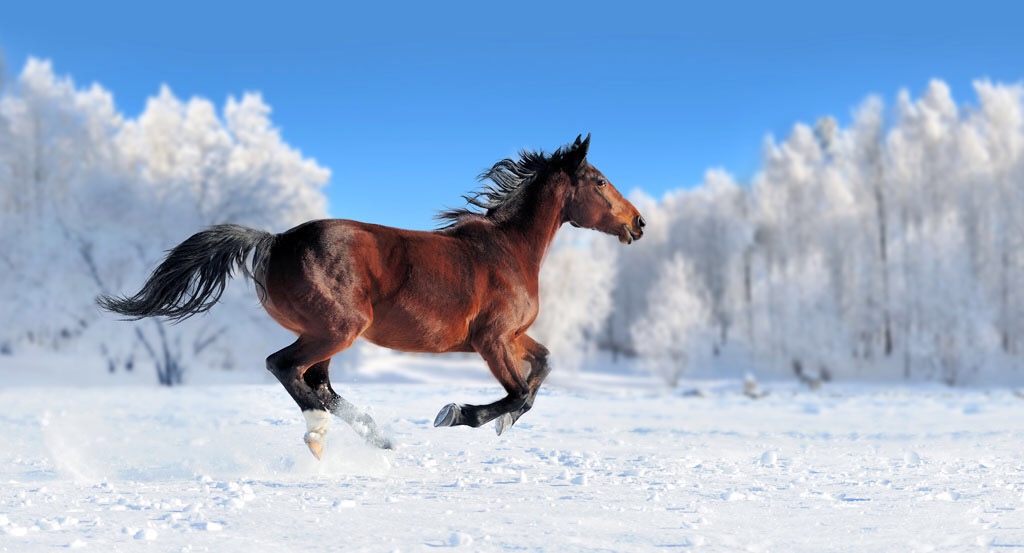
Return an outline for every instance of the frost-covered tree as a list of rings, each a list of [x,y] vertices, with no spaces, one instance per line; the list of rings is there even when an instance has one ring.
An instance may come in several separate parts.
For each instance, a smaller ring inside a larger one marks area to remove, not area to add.
[[[736,315],[741,311],[742,283],[742,254],[752,240],[752,230],[746,222],[749,195],[723,170],[715,169],[707,172],[703,184],[686,197],[679,207],[680,215],[673,220],[671,231],[678,249],[666,253],[671,256],[681,252],[689,259],[700,286],[706,293],[712,322],[716,329],[716,349],[727,344],[732,327],[742,318]]]
[[[106,147],[120,120],[113,110],[111,96],[95,86],[78,92],[69,80],[57,78],[47,63],[30,60],[12,90],[5,90],[0,105],[9,130],[1,174],[4,182],[2,229],[5,236],[18,238],[5,241],[3,256],[9,269],[4,275],[7,285],[1,286],[7,303],[18,316],[5,325],[5,341],[23,338],[50,345],[76,337],[87,323],[79,305],[69,305],[69,299],[87,296],[95,275],[82,267],[81,248],[75,235],[75,225],[81,210],[83,197],[91,192],[89,187],[112,161],[112,151]]]
[[[757,369],[789,374],[796,365],[809,372],[820,368],[837,377],[897,375],[961,383],[988,366],[1010,371],[1019,366],[1024,325],[1024,113],[1024,86],[975,82],[976,105],[956,103],[947,85],[933,80],[918,99],[902,91],[891,109],[873,96],[857,107],[847,128],[826,116],[813,125],[797,124],[785,139],[767,138],[763,165],[747,186],[730,185],[726,172],[712,172],[694,189],[671,192],[657,201],[646,199],[640,210],[650,210],[649,240],[619,255],[620,274],[637,275],[636,267],[659,267],[660,260],[682,255],[702,285],[715,334],[712,344],[741,351],[757,361]],[[604,347],[641,354],[629,327],[656,309],[645,290],[659,286],[652,278],[618,278]]]
[[[985,352],[996,349],[994,321],[982,290],[974,285],[964,230],[954,212],[928,219],[901,244],[909,261],[906,279],[898,278],[895,283],[898,293],[912,298],[907,334],[904,338],[910,367],[921,377],[939,379],[952,385],[963,382],[980,369]]]
[[[878,97],[870,97],[855,110],[852,127],[842,132],[836,142],[838,151],[835,160],[838,170],[848,178],[853,201],[856,205],[855,213],[851,220],[854,224],[844,233],[835,233],[834,238],[844,243],[843,251],[853,264],[850,292],[853,298],[848,311],[854,356],[869,362],[892,355],[894,350],[892,314],[890,232],[892,216],[889,207],[895,194],[887,171],[884,137],[884,105]],[[848,247],[852,240],[858,245],[854,248]]]
[[[960,192],[961,203],[965,208],[961,212],[973,269],[988,292],[990,303],[997,306],[995,315],[1001,346],[1005,353],[1019,355],[1024,334],[1024,220],[1020,207],[1024,204],[1024,85],[996,85],[987,81],[979,81],[975,85],[979,100],[979,108],[968,114],[961,136],[962,159],[970,175]]]
[[[635,355],[631,331],[632,325],[647,310],[647,292],[653,285],[656,276],[654,268],[658,266],[672,242],[671,231],[674,209],[640,193],[630,199],[647,220],[643,242],[638,242],[635,247],[619,248],[616,257],[618,265],[612,286],[612,307],[603,329],[598,335],[598,343],[600,347],[611,352],[615,358]],[[670,203],[673,194],[668,194],[664,204]]]
[[[612,288],[616,271],[615,252],[607,241],[598,241],[593,234],[564,229],[557,237],[540,273],[540,313],[529,333],[551,350],[554,361],[562,367],[578,367],[594,344],[596,336],[604,326],[612,305]]]
[[[93,301],[97,295],[137,287],[166,250],[212,222],[234,222],[278,231],[326,213],[322,190],[330,174],[286,144],[269,120],[269,108],[258,95],[247,94],[240,100],[229,99],[221,115],[206,99],[178,100],[165,86],[137,119],[127,119],[116,110],[111,94],[97,84],[81,90],[69,78],[56,75],[49,62],[30,59],[15,83],[0,92],[0,232],[18,240],[4,240],[0,248],[0,297],[5,323],[0,329],[0,348],[13,353],[20,347],[79,348],[106,356],[112,368],[131,366],[141,358],[153,362],[163,384],[180,382],[184,366],[196,363],[227,367],[239,365],[254,345],[279,332],[260,313],[251,293],[240,286],[230,287],[224,299],[228,307],[218,320],[196,320],[172,327],[158,321],[141,321],[129,327],[98,313]]]
[[[732,328],[737,325],[746,330],[745,255],[753,240],[753,228],[749,223],[749,192],[735,182],[730,174],[714,168],[706,173],[704,183],[697,188],[670,193],[659,203],[642,196],[634,198],[634,202],[648,221],[648,231],[641,246],[620,251],[618,258],[620,267],[613,298],[615,308],[601,344],[617,351],[631,353],[636,351],[631,330],[633,323],[649,309],[648,291],[655,283],[658,265],[680,254],[690,261],[700,287],[706,291],[712,324],[715,328],[713,349],[718,349],[728,342]],[[637,267],[653,268],[638,272]]]
[[[707,292],[702,287],[694,269],[683,255],[678,254],[664,262],[659,269],[655,285],[649,290],[648,309],[644,316],[635,323],[632,329],[632,338],[636,349],[654,373],[662,377],[670,386],[675,387],[681,377],[690,366],[693,358],[701,355],[701,349],[707,348],[708,324],[712,315],[708,307]]]

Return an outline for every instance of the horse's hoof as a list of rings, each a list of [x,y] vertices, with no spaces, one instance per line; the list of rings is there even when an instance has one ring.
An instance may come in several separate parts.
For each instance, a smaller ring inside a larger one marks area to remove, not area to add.
[[[394,449],[394,444],[390,439],[380,436],[373,436],[367,439],[367,443],[371,445],[380,449],[389,450]]]
[[[307,432],[304,436],[304,441],[313,455],[319,460],[321,460],[324,446],[325,438],[320,432]]]
[[[495,430],[498,436],[502,435],[505,431],[513,425],[515,421],[510,413],[506,413],[498,417],[495,421]]]
[[[461,417],[461,410],[458,404],[451,403],[443,407],[435,418],[434,427],[444,427],[454,426]]]

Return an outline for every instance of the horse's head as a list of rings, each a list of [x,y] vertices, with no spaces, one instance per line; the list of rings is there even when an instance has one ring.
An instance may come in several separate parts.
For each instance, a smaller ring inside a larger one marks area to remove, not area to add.
[[[573,184],[564,211],[565,220],[574,226],[592,229],[616,236],[622,244],[630,244],[643,236],[645,221],[639,212],[608,180],[604,175],[586,160],[590,139],[589,133],[585,140],[579,135],[566,152],[567,168]]]

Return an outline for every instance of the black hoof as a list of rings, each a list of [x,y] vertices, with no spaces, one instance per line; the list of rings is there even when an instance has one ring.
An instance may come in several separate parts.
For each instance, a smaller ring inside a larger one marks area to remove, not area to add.
[[[459,405],[452,403],[442,408],[436,417],[434,423],[434,427],[447,427],[456,425],[461,418],[461,409]]]

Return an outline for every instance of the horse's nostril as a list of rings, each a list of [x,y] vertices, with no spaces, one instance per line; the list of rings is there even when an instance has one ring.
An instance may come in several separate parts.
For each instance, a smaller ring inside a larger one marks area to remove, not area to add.
[[[636,223],[637,227],[642,229],[646,226],[646,222],[642,216],[638,215],[636,221]]]

